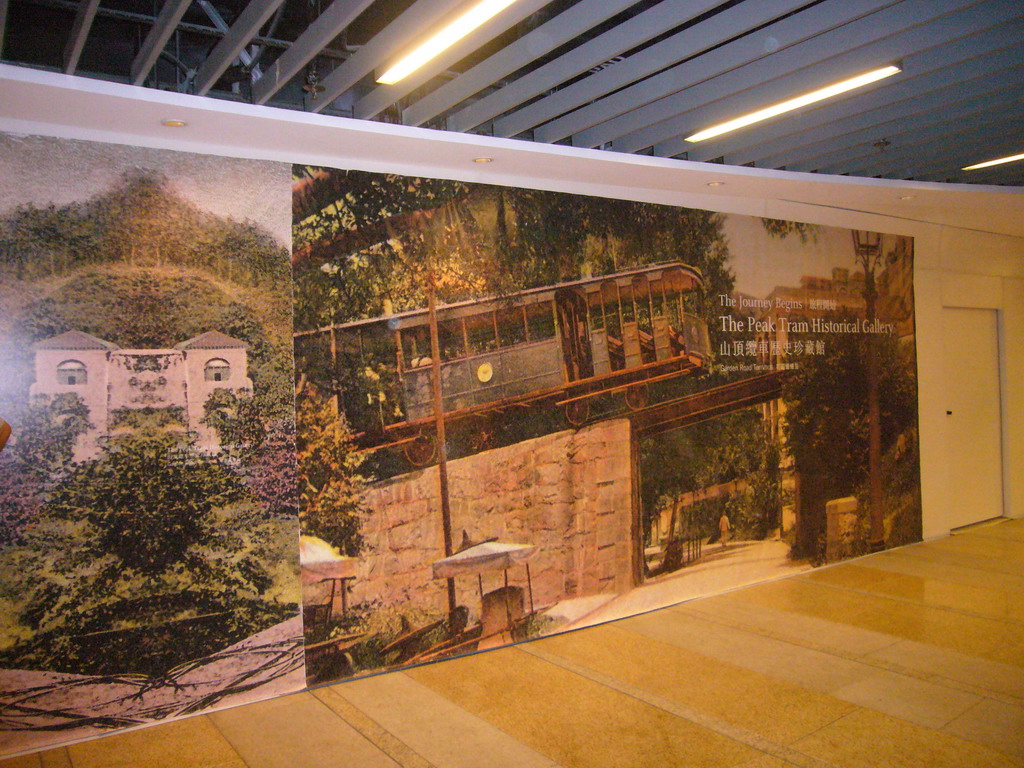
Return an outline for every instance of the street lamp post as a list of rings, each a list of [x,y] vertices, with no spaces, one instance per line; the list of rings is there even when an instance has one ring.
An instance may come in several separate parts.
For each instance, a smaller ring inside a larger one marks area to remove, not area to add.
[[[884,548],[883,495],[881,464],[881,423],[879,399],[879,378],[877,340],[876,334],[869,333],[866,340],[869,438],[869,476],[870,526],[868,544],[870,551],[878,551]],[[853,230],[853,239],[856,257],[864,272],[865,285],[863,294],[865,299],[865,315],[869,327],[875,322],[877,310],[877,287],[874,273],[881,260],[881,237],[880,233]]]

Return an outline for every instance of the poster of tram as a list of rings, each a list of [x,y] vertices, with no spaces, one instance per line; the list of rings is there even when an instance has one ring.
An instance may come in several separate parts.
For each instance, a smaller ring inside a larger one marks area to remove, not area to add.
[[[459,182],[298,166],[293,169],[293,253],[298,459],[307,676],[314,683],[446,657],[608,620],[847,557],[921,538],[913,288],[913,242],[910,238],[634,202]]]
[[[0,457],[0,754],[288,692],[304,685],[297,546],[290,273],[289,165],[0,133],[0,415],[14,430]]]

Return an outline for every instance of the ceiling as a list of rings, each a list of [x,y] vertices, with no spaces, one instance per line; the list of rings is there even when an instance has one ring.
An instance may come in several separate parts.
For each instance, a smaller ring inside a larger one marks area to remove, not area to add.
[[[966,173],[963,166],[1024,150],[1024,2],[1011,0],[519,0],[412,75],[394,86],[377,85],[373,79],[412,45],[472,4],[471,0],[135,0],[0,0],[0,62],[221,99],[449,131],[740,166],[852,176],[1024,186],[1024,161]],[[695,145],[684,139],[698,129],[892,62],[903,69],[895,76],[811,107]]]

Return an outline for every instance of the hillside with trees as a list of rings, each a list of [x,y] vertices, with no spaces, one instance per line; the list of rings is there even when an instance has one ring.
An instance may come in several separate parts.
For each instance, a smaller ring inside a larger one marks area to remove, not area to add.
[[[0,279],[5,316],[0,321],[0,355],[6,375],[0,385],[0,409],[15,428],[15,437],[0,458],[0,565],[10,575],[0,595],[0,662],[5,667],[85,673],[138,673],[159,676],[177,664],[212,653],[297,613],[295,472],[289,252],[256,223],[219,217],[198,208],[176,193],[170,179],[138,169],[127,172],[111,190],[64,206],[21,205],[0,215]],[[222,448],[214,456],[196,450],[180,408],[123,409],[111,414],[112,432],[97,455],[75,464],[71,447],[91,423],[88,409],[76,394],[28,399],[34,375],[32,343],[73,329],[129,349],[166,349],[212,329],[246,342],[252,391],[219,390],[205,402],[205,422],[217,432]]]

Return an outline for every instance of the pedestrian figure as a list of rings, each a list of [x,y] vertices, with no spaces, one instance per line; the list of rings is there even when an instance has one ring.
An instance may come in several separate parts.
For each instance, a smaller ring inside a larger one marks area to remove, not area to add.
[[[725,548],[728,540],[731,529],[730,521],[724,511],[719,521],[721,548]]]

